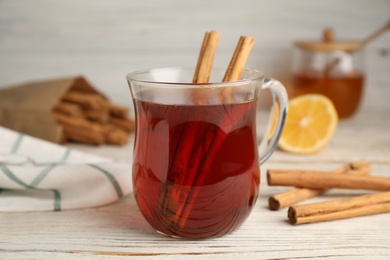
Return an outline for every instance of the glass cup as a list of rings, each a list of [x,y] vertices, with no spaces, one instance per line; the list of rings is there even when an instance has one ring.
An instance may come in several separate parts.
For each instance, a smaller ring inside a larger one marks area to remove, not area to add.
[[[258,196],[260,180],[260,164],[266,161],[276,148],[285,122],[287,107],[287,93],[279,81],[265,78],[262,72],[252,69],[244,69],[240,80],[232,82],[220,82],[226,69],[215,69],[209,83],[191,83],[195,68],[172,67],[138,71],[127,75],[136,114],[136,129],[133,160],[133,187],[135,198],[140,210],[148,222],[157,232],[174,237],[195,238],[217,237],[230,233],[238,228],[246,219],[254,206]],[[274,104],[278,103],[280,108],[276,125],[273,129],[269,139],[262,139],[267,144],[264,153],[259,156],[259,149],[257,140],[256,117],[261,89],[270,89]]]

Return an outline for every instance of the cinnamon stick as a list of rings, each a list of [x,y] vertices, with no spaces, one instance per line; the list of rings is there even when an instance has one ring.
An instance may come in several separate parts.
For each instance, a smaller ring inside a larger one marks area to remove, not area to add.
[[[78,105],[72,103],[64,102],[59,102],[53,109],[53,111],[65,114],[74,117],[79,118],[83,118],[86,116],[84,116],[82,108]]]
[[[292,186],[315,189],[327,189],[334,188],[353,189],[372,190],[385,191],[390,190],[390,177],[364,176],[356,176],[344,174],[330,174],[320,171],[309,171],[291,170],[287,172],[283,170],[268,170],[267,175],[267,181],[270,186],[280,185],[281,186]]]
[[[91,93],[73,90],[66,92],[65,94],[62,98],[63,101],[65,101],[77,104],[87,109],[98,109],[104,106],[104,100],[100,95]]]
[[[98,109],[88,109],[84,110],[85,117],[90,120],[93,121],[105,124],[106,123],[108,123],[110,118],[108,111],[109,110],[103,109],[96,110]]]
[[[272,210],[279,210],[304,200],[307,199],[317,196],[325,192],[325,190],[319,189],[297,188],[293,188],[286,191],[276,195],[270,197],[268,201],[269,207]]]
[[[314,197],[323,193],[327,191],[326,189],[320,189],[298,188],[294,188],[287,191],[274,195],[269,198],[269,208],[272,210],[278,210],[302,201],[306,199]],[[333,171],[327,174],[343,174],[364,175],[368,175],[373,170],[367,161],[358,161],[356,162],[348,163],[341,167]]]
[[[219,33],[215,31],[211,31],[205,33],[194,74],[192,83],[208,83],[210,78],[212,67],[213,62],[217,48],[218,43],[219,39]],[[199,87],[192,90],[192,97],[194,104],[200,105],[204,105],[208,104],[208,97],[203,88]]]
[[[123,145],[128,143],[129,133],[135,130],[135,123],[133,119],[128,118],[128,108],[114,104],[99,94],[90,92],[83,89],[73,89],[64,94],[60,102],[53,109],[53,114],[58,123],[64,127],[63,141],[70,140],[87,144],[99,145],[105,143],[119,145]]]
[[[67,139],[68,140],[77,142],[85,144],[96,145],[100,145],[104,144],[104,138],[102,134],[95,133],[91,134],[85,131],[80,130],[79,128],[71,127],[67,125],[63,125],[64,130],[64,133]]]
[[[227,69],[227,70],[223,79],[223,83],[224,82],[234,81],[239,79],[245,66],[247,60],[254,44],[256,42],[251,37],[245,36],[241,36],[237,45],[235,51]]]
[[[194,204],[199,191],[199,186],[203,183],[212,160],[222,145],[226,136],[218,134],[216,126],[209,126],[200,140],[195,140],[199,135],[196,134],[199,127],[199,122],[188,122],[181,130],[181,137],[177,144],[172,157],[166,185],[162,196],[161,207],[161,211],[166,214],[170,222],[166,224],[173,227],[177,226],[183,229]],[[211,66],[214,56],[219,35],[215,32],[211,32],[205,34],[193,80],[194,83],[207,83],[211,73]],[[246,47],[241,46],[235,57],[236,62],[232,62],[232,71],[241,71],[240,73],[235,72],[234,76],[229,77],[229,81],[238,80],[243,69],[238,70],[233,67],[245,64],[248,55],[241,55],[241,52],[248,52]],[[204,105],[208,103],[208,99],[203,88],[193,90],[194,99],[195,104]],[[234,120],[228,118],[227,125],[234,125],[236,120],[240,119],[246,111],[240,111],[241,115],[237,115]]]
[[[107,100],[105,100],[104,103],[104,105],[108,111],[110,115],[123,119],[127,119],[128,117],[128,108],[126,107],[114,104]]]
[[[255,42],[251,37],[245,36],[241,36],[238,42],[233,55],[230,62],[222,81],[227,82],[239,80],[248,58],[253,46]],[[233,87],[227,87],[223,89],[222,98],[225,103],[231,102],[233,99],[232,93]]]
[[[105,131],[104,135],[105,141],[105,143],[110,144],[118,145],[122,146],[128,143],[129,135],[127,132],[115,126],[111,125],[105,125],[104,127]]]
[[[131,119],[127,118],[125,119],[114,117],[110,117],[108,121],[110,124],[114,125],[123,130],[129,133],[134,131],[135,129],[135,121]]]
[[[219,150],[227,136],[216,133],[215,127],[210,127],[206,132],[202,141],[197,146],[192,148],[192,153],[189,161],[188,161],[191,166],[188,170],[191,174],[196,174],[196,177],[190,187],[193,187],[189,190],[189,194],[187,197],[186,203],[182,205],[179,208],[178,214],[176,214],[175,220],[180,227],[184,226],[192,209],[196,198],[199,192],[199,187],[203,183],[213,158]],[[240,78],[243,68],[241,66],[245,65],[247,59],[254,42],[252,38],[246,36],[241,38],[236,49],[235,53],[232,58],[231,65],[231,71],[226,73],[229,76],[225,78],[225,81],[234,81]],[[231,125],[232,127],[236,124],[235,120],[239,120],[247,111],[240,111],[241,115],[237,115],[221,119],[228,121],[224,123],[222,121],[221,125]],[[202,160],[206,155],[209,160]],[[250,42],[250,45],[245,43]]]
[[[290,223],[295,224],[311,223],[325,221],[355,217],[390,212],[390,191],[359,196],[351,198],[309,204],[291,207],[288,209],[288,218]]]
[[[100,145],[104,143],[104,131],[101,125],[87,121],[87,120],[79,118],[74,118],[58,112],[54,112],[53,114],[57,122],[58,122],[62,125],[64,129],[64,133],[67,139],[84,143],[96,145]]]
[[[162,195],[161,210],[164,214],[170,212],[172,221],[177,224],[178,219],[181,215],[183,209],[188,197],[192,185],[196,177],[197,172],[187,172],[187,168],[191,156],[191,152],[194,147],[196,142],[195,137],[199,126],[199,122],[191,122],[183,126],[180,130],[181,133],[171,162],[169,172],[167,178],[167,184],[164,190],[164,195]],[[215,31],[206,32],[203,41],[193,79],[193,83],[205,83],[209,81],[213,61],[219,39],[219,33]],[[207,104],[207,98],[202,94],[204,93],[203,89],[198,89],[200,91],[194,90],[193,95],[195,104]],[[182,202],[183,206],[178,202]]]
[[[219,39],[219,33],[215,31],[207,32],[206,31],[200,52],[198,60],[193,79],[193,83],[205,83],[209,82],[211,71],[212,65],[216,51],[217,46]]]

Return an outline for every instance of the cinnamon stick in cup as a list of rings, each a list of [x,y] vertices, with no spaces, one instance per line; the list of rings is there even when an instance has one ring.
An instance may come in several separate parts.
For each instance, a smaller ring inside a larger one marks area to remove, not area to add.
[[[189,159],[188,164],[197,166],[193,168],[193,173],[199,175],[194,177],[195,182],[192,183],[192,189],[190,195],[192,196],[188,196],[186,205],[184,204],[180,205],[179,212],[182,214],[178,214],[176,219],[180,226],[184,226],[191,211],[196,197],[199,191],[196,187],[201,185],[206,177],[204,172],[211,160],[204,160],[208,163],[202,163],[202,158],[209,157],[211,159],[223,143],[226,137],[219,134],[214,136],[215,129],[209,128],[205,135],[205,147],[198,145],[193,147],[196,155]],[[241,36],[236,48],[229,66],[223,80],[223,82],[239,80],[255,40],[247,36]],[[231,98],[231,91],[228,93],[223,93],[222,99]],[[228,121],[233,125],[237,122],[232,122],[233,119],[229,118]],[[212,138],[207,139],[208,136],[212,136]],[[179,215],[182,218],[178,219]]]
[[[359,196],[351,198],[309,204],[291,207],[288,209],[288,219],[291,224],[297,224],[310,223],[355,217],[390,212],[390,191]]]
[[[170,182],[177,184],[173,185],[167,185],[161,196],[161,212],[172,214],[172,223],[183,226],[186,220],[182,213],[185,207],[187,208],[192,206],[187,206],[187,200],[190,195],[193,183],[196,177],[196,172],[187,172],[187,167],[194,159],[191,155],[192,149],[195,149],[195,134],[199,126],[199,122],[193,122],[178,130],[181,132],[180,139],[179,138],[176,151],[172,159],[172,165],[167,177]],[[210,77],[213,61],[219,39],[219,33],[215,31],[207,32],[206,31],[202,44],[193,79],[193,83],[207,83]],[[207,98],[204,94],[203,90],[199,87],[199,91],[193,91],[193,97],[194,103],[201,105],[207,104]],[[193,168],[196,170],[198,166],[196,162]],[[195,160],[200,156],[199,153]],[[181,203],[176,202],[181,201]]]
[[[161,211],[167,214],[171,214],[172,225],[184,226],[192,209],[194,202],[199,192],[198,187],[203,183],[206,176],[206,170],[209,166],[211,159],[215,154],[223,143],[226,137],[215,132],[215,128],[211,127],[207,130],[202,141],[197,143],[194,141],[195,134],[199,126],[199,122],[191,122],[182,129],[181,137],[177,146],[175,155],[173,156],[171,169],[168,175],[169,182],[176,183],[175,185],[167,185],[162,196],[162,207]],[[193,81],[195,83],[207,83],[211,72],[211,64],[214,54],[218,37],[212,37],[213,31],[210,34],[206,33],[200,53]],[[251,45],[241,45],[235,49],[237,53],[232,57],[235,61],[231,62],[232,66],[231,70],[235,73],[225,80],[233,81],[238,80],[248,57],[250,51],[249,46],[253,46],[254,40],[245,36],[245,42],[250,41]],[[193,93],[197,105],[204,105],[208,103],[208,97],[204,95],[204,89],[199,88],[199,91]],[[230,75],[231,71],[226,73]],[[236,122],[230,122],[232,125]],[[208,160],[204,160],[207,156]]]
[[[256,42],[251,37],[245,36],[241,36],[237,45],[235,51],[227,69],[226,73],[223,79],[223,83],[224,82],[234,81],[239,79],[245,66],[247,60],[254,44]]]
[[[255,42],[253,38],[246,36],[241,36],[235,50],[225,74],[222,81],[225,82],[239,80],[253,46]],[[225,102],[230,102],[232,98],[232,89],[233,88],[229,87],[224,89],[222,96]]]
[[[298,188],[294,188],[289,190],[273,196],[269,197],[269,208],[272,210],[278,210],[287,207],[304,200],[310,198],[314,197],[323,193],[328,190],[322,189]],[[341,167],[333,171],[327,174],[341,174],[364,175],[368,175],[373,170],[367,161],[358,161],[356,162],[348,163]]]
[[[208,83],[210,78],[213,63],[219,40],[219,33],[215,31],[211,31],[205,33],[201,48],[198,59],[193,78],[192,83]],[[208,98],[205,94],[202,88],[193,90],[192,97],[195,103],[199,105],[208,103]]]
[[[206,32],[204,38],[196,67],[193,80],[194,83],[205,83],[209,82],[210,74],[211,74],[211,70],[219,39],[219,33],[215,31]]]

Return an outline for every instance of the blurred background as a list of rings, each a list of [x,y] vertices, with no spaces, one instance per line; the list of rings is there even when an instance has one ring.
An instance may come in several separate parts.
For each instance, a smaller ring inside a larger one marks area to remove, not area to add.
[[[61,1],[57,0],[0,0],[0,88],[29,81],[71,76],[82,75],[99,90],[105,94],[113,101],[121,105],[132,106],[125,75],[133,70],[164,66],[195,65],[204,33],[210,30],[217,30],[221,36],[214,63],[215,66],[227,66],[240,35],[249,35],[257,41],[246,66],[263,70],[267,75],[279,79],[288,85],[291,74],[291,62],[293,43],[298,40],[321,40],[324,27],[333,27],[336,39],[361,40],[386,23],[390,17],[390,0],[333,0],[321,1],[299,0],[246,0],[234,1],[218,0],[214,1],[208,0],[185,1],[179,0],[154,1],[148,0],[86,0],[82,1],[74,0]],[[386,33],[369,44],[365,49],[366,91],[362,105],[363,109],[373,107],[390,108],[390,33]]]

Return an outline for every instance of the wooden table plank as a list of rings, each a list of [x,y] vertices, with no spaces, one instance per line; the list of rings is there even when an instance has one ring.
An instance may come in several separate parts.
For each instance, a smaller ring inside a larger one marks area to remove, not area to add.
[[[318,257],[365,256],[390,256],[390,228],[388,224],[388,215],[380,215],[300,226],[292,226],[286,222],[286,211],[273,212],[268,210],[266,200],[272,189],[263,186],[262,194],[252,214],[240,229],[230,235],[220,238],[205,240],[183,240],[170,238],[156,233],[144,220],[135,203],[133,196],[128,196],[117,203],[99,208],[57,212],[13,213],[1,214],[0,219],[2,226],[1,234],[3,238],[0,245],[3,255],[11,258],[37,255],[42,259],[46,257],[50,258],[55,256],[67,258],[74,257],[120,256],[195,256],[224,258],[233,259],[239,255],[268,258]],[[328,196],[340,197],[335,193]]]

